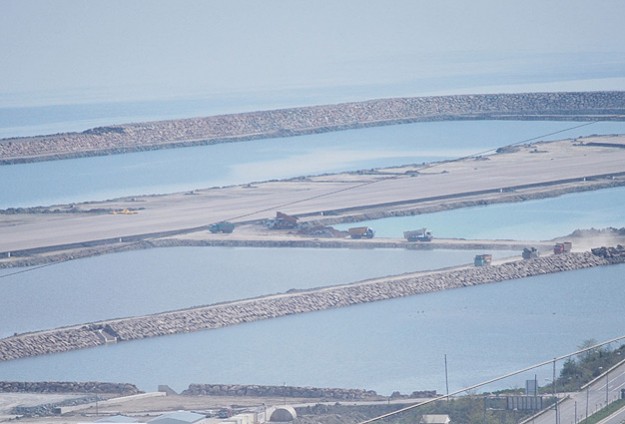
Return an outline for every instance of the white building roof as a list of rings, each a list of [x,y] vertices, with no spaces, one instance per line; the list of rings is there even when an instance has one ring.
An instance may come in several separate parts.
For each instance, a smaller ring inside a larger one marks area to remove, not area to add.
[[[159,424],[188,424],[195,423],[202,420],[206,418],[206,416],[201,414],[196,413],[187,411],[176,411],[159,416],[148,421],[148,423]]]
[[[427,415],[423,415],[420,421],[420,424],[449,424],[451,420],[449,416],[445,414],[425,414]]]

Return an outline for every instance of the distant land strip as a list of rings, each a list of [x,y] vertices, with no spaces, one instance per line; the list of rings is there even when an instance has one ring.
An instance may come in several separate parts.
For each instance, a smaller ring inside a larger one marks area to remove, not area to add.
[[[170,148],[293,136],[369,127],[429,121],[464,120],[549,120],[588,121],[625,120],[625,91],[597,91],[588,92],[531,93],[462,95],[377,99],[367,101],[210,116],[206,117],[125,124],[99,127],[80,132],[0,139],[0,165],[123,153]]]
[[[420,272],[368,280],[351,284],[307,290],[291,290],[281,294],[141,316],[96,322],[50,330],[15,335],[0,340],[0,362],[26,357],[56,353],[120,342],[218,328],[295,314],[331,309],[438,291],[523,278],[545,274],[621,263],[625,262],[625,251],[603,248],[596,254],[589,252],[561,254],[482,267],[468,267],[432,272]]]

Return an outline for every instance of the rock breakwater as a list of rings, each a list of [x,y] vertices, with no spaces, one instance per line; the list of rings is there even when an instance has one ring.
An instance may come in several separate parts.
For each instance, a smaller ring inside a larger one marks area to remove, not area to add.
[[[96,382],[63,382],[53,381],[31,382],[0,381],[0,392],[11,393],[74,393],[107,394],[132,395],[142,393],[134,384],[124,383]]]
[[[625,120],[625,92],[617,91],[602,92],[577,92],[466,95],[381,99],[359,102],[233,114],[187,119],[128,124],[96,128],[79,133],[66,133],[42,136],[13,138],[0,140],[0,164],[6,164],[86,156],[103,155],[146,150],[290,136],[376,126],[438,120],[480,119]]]
[[[187,390],[185,390],[180,394],[184,395],[233,396],[270,397],[311,398],[344,399],[342,400],[375,399],[379,397],[375,391],[359,389],[321,388],[289,386],[243,385],[201,384],[191,384]]]
[[[239,385],[227,384],[191,384],[188,388],[181,393],[182,395],[197,396],[224,396],[239,397],[243,396],[254,397],[278,397],[301,398],[343,400],[373,400],[386,399],[388,397],[379,395],[374,390],[333,388],[302,387],[296,386]],[[423,391],[416,391],[406,395],[398,392],[394,392],[391,397],[396,398],[432,398],[438,396],[436,390],[427,390]]]
[[[218,328],[266,319],[335,308],[426,293],[522,278],[551,273],[608,265],[616,262],[587,252],[556,255],[483,267],[472,267],[436,272],[408,274],[307,291],[290,291],[283,294],[131,318],[113,320],[92,324],[13,336],[0,340],[0,361],[97,346],[112,342],[119,342],[186,332]],[[625,257],[621,257],[619,263],[625,262]]]

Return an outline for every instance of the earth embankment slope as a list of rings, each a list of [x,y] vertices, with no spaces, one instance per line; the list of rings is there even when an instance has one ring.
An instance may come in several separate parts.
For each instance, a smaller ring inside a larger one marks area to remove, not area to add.
[[[369,101],[253,112],[186,119],[116,125],[91,129],[80,133],[65,133],[41,136],[13,138],[0,140],[0,164],[6,164],[87,156],[115,154],[136,151],[299,135],[375,126],[436,120],[484,119],[603,120],[623,120],[625,115],[625,92],[617,91],[577,92],[467,95],[379,99]]]

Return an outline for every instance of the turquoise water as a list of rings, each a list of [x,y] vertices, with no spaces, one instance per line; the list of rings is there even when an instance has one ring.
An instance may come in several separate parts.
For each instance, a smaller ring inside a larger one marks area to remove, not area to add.
[[[444,392],[444,354],[448,359],[451,391],[570,352],[587,339],[605,340],[622,335],[623,265],[539,277],[289,317],[199,333],[177,335],[43,357],[0,363],[0,374],[4,380],[97,380],[133,382],[145,390],[154,390],[158,384],[168,384],[180,391],[191,383],[234,383],[368,388],[384,394],[432,389]],[[596,133],[625,133],[623,123],[600,123],[550,136],[545,135],[576,126],[576,122],[456,122],[404,125],[282,139],[0,167],[0,208],[56,204],[151,193],[161,193],[287,177],[448,159],[490,151],[507,144],[533,139],[569,138]],[[449,251],[181,248],[132,252],[79,260],[22,272],[0,270],[1,335],[97,319],[133,315],[282,291],[354,281],[370,277],[469,262],[475,252]],[[624,189],[612,189],[517,204],[488,206],[370,223],[380,236],[400,236],[404,230],[427,226],[439,237],[547,239],[585,227],[624,226]],[[40,129],[51,124],[67,129],[66,116],[55,122],[22,121],[21,126]],[[534,373],[506,381],[503,386],[522,386]],[[537,373],[550,378],[550,368]],[[87,113],[83,120],[101,119]]]
[[[371,226],[376,232],[376,237],[403,237],[403,231],[427,227],[435,237],[449,238],[533,240],[548,240],[569,234],[577,229],[602,228],[612,227],[617,228],[625,228],[625,187],[569,194],[553,198],[508,204],[498,204],[445,211],[431,214],[362,221],[358,225]],[[355,224],[340,224],[334,228],[344,230]]]
[[[129,154],[15,165],[0,166],[0,180],[2,184],[0,208],[54,205],[91,200],[102,200],[126,196],[187,191],[194,189],[300,176],[443,160],[492,151],[499,147],[536,138],[544,140],[578,137],[584,135],[625,133],[625,123],[598,123],[566,131],[580,123],[567,122],[475,121],[471,122],[436,122],[363,129],[287,138],[135,153]]]

